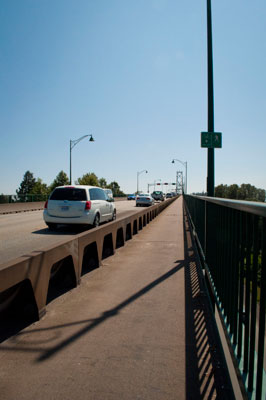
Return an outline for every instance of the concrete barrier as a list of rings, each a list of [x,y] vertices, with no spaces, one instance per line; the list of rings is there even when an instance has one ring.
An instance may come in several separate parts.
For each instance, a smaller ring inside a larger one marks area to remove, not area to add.
[[[41,201],[42,202],[32,202],[18,203],[14,203],[0,204],[0,215],[18,213],[30,211],[43,210],[45,202]]]
[[[29,310],[29,304],[35,320],[41,318],[45,312],[46,304],[52,299],[56,297],[63,292],[78,285],[83,275],[92,269],[99,267],[103,259],[115,253],[116,249],[122,246],[148,224],[161,212],[177,198],[173,198],[163,202],[144,209],[133,215],[118,219],[94,229],[78,234],[74,239],[66,240],[53,246],[48,247],[42,251],[36,251],[24,256],[0,265],[0,313],[4,314],[9,312],[10,307],[23,307]]]
[[[42,202],[26,202],[8,203],[0,204],[0,215],[18,213],[32,211],[43,210],[44,208],[45,201],[40,201]],[[120,197],[118,198],[114,198],[115,202],[121,201],[127,199],[124,197]]]

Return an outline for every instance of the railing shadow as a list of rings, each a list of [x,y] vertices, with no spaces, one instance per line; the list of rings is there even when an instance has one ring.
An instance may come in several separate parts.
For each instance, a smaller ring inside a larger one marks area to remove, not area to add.
[[[82,326],[76,332],[63,340],[59,343],[47,349],[41,347],[37,348],[28,347],[23,344],[22,347],[16,345],[16,351],[23,352],[36,352],[41,354],[37,357],[36,362],[42,362],[54,356],[58,353],[63,350],[71,344],[109,319],[116,316],[126,307],[140,298],[172,276],[177,273],[180,269],[184,268],[184,263],[182,262],[176,261],[177,265],[173,268],[141,289],[137,292],[120,303],[115,307],[102,313],[100,317],[83,321],[76,321],[70,325]],[[7,350],[14,351],[14,347],[7,344],[0,347],[0,351],[5,351]],[[59,328],[63,328],[69,326],[67,323],[66,325],[54,326],[48,329],[51,331],[55,331]],[[27,330],[26,334],[36,334],[37,336],[40,330],[36,329]],[[21,332],[16,335],[21,338],[26,333]],[[20,338],[20,343],[24,342]]]
[[[203,279],[204,279],[196,249],[195,243],[193,241],[186,213],[184,212],[184,257],[186,261],[185,274],[185,302],[186,316],[185,320],[186,344],[186,399],[220,399],[227,400],[235,399],[232,388],[220,341]]]

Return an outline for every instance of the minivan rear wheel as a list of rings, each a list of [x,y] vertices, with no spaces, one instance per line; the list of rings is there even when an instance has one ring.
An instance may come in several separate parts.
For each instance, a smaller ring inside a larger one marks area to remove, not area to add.
[[[113,222],[116,218],[116,210],[114,210],[112,216],[112,220]]]
[[[57,226],[57,224],[53,223],[47,223],[48,228],[51,230],[56,230]]]
[[[93,225],[93,227],[98,227],[100,223],[100,218],[99,214],[96,214]]]

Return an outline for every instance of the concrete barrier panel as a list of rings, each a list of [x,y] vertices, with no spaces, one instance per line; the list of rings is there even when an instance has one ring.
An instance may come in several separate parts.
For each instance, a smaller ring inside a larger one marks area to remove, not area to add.
[[[50,285],[56,274],[60,271],[60,281],[64,273],[71,273],[73,286],[79,284],[82,275],[92,268],[99,267],[103,258],[115,253],[116,249],[122,246],[155,218],[161,212],[177,198],[173,198],[144,209],[133,215],[121,218],[88,231],[78,234],[74,239],[62,241],[62,243],[51,246],[42,251],[36,251],[24,256],[0,265],[0,311],[8,301],[7,297],[10,292],[10,303],[16,294],[17,285],[28,280],[30,283],[38,311],[39,319],[45,313],[45,309],[49,295]],[[6,294],[1,297],[2,293]]]

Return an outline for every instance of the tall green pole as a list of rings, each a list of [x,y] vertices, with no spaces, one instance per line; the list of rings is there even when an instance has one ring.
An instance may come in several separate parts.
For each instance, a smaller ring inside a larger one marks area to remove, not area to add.
[[[211,0],[207,0],[207,46],[208,68],[208,132],[214,132],[214,100],[213,79],[213,65],[212,42],[212,27],[211,4]],[[214,197],[214,148],[208,148],[207,176],[207,195],[213,197]]]
[[[72,184],[72,156],[71,151],[72,153],[72,148],[71,146],[72,144],[70,139],[70,171],[69,182],[71,186]]]

